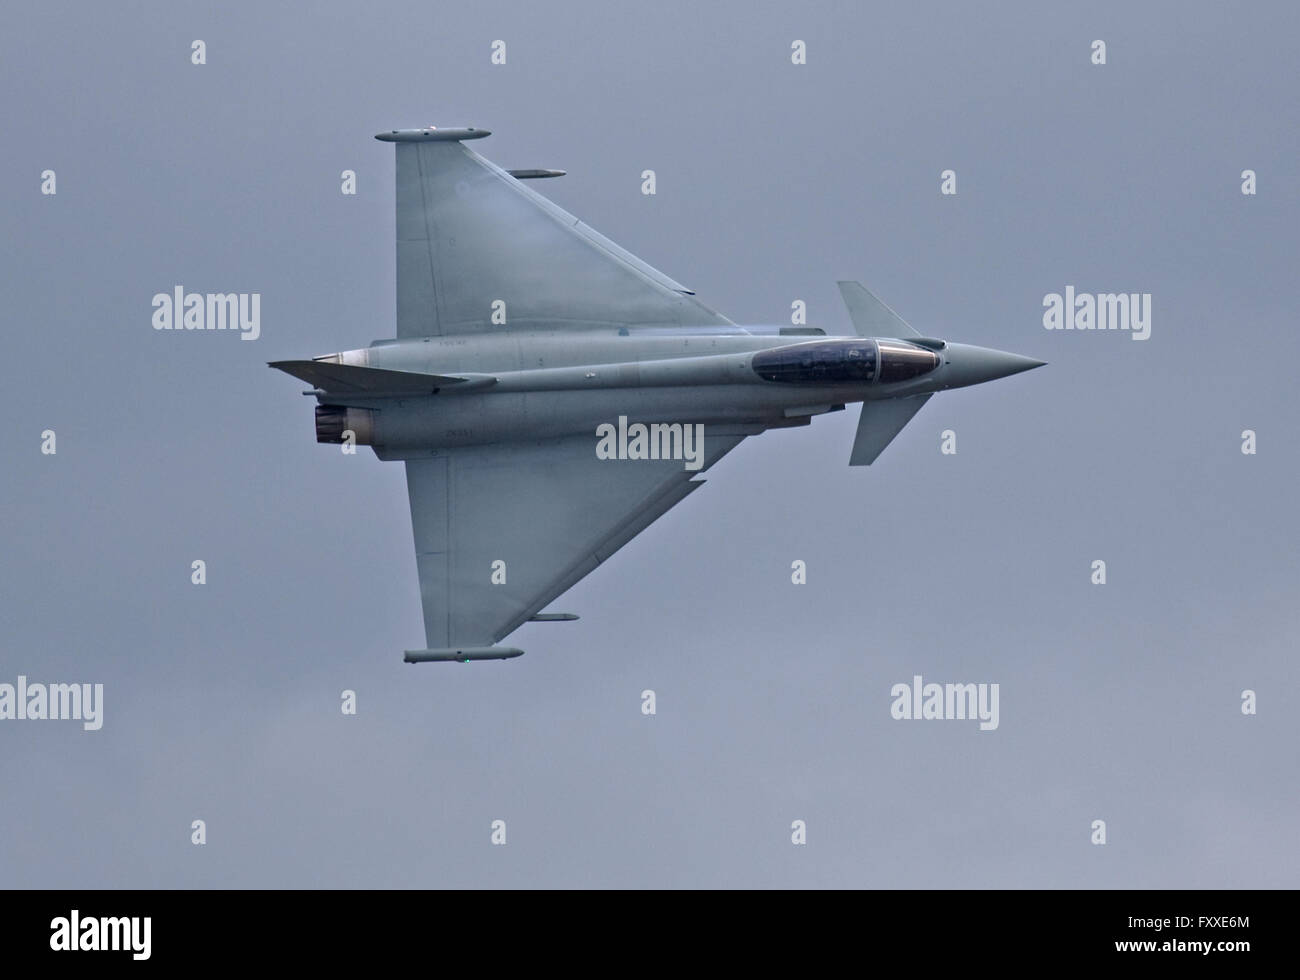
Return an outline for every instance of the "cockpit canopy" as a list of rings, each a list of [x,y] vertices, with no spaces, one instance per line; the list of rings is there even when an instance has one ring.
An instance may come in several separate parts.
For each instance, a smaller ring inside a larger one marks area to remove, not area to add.
[[[878,381],[888,383],[910,380],[939,367],[940,359],[935,352],[900,341],[862,339],[804,343],[756,353],[752,360],[752,368],[763,380],[787,383],[856,384]]]
[[[940,365],[940,356],[932,350],[898,340],[877,340],[882,368],[879,373],[879,381],[883,383],[894,383],[910,380],[933,370]]]

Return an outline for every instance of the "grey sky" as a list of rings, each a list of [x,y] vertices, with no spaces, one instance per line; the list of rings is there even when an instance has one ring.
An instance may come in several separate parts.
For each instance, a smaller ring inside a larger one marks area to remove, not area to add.
[[[1299,218],[1294,4],[1092,4],[1071,14],[1048,5],[663,3],[329,4],[311,7],[140,3],[122,9],[53,3],[12,10],[0,41],[5,310],[0,679],[105,684],[105,726],[93,734],[70,722],[0,722],[0,886],[441,886],[1296,887],[1298,596],[1295,278]],[[501,166],[568,169],[536,188],[739,323],[785,323],[797,297],[815,326],[849,329],[834,280],[859,278],[923,332],[1043,358],[1046,369],[934,398],[872,468],[847,468],[856,410],[749,440],[708,474],[708,483],[554,605],[580,623],[526,626],[510,640],[529,653],[506,664],[405,666],[400,656],[423,638],[402,467],[314,443],[310,399],[264,362],[359,347],[394,333],[393,152],[374,132],[430,124],[491,128],[476,150]],[[152,330],[150,298],[174,287],[262,293],[262,338]],[[1152,338],[1043,330],[1042,296],[1065,289],[1152,293]],[[891,720],[889,690],[912,679],[1001,684],[1000,726]],[[507,820],[508,846],[489,844],[491,820]],[[357,197],[339,194],[341,170],[358,172]],[[358,716],[339,713],[342,689],[358,691]],[[792,820],[807,820],[808,846],[790,844]],[[208,562],[208,585],[189,584],[193,559]],[[791,560],[808,562],[808,585],[790,584]],[[1088,63],[1094,38],[1107,41],[1107,66]],[[1245,168],[1258,171],[1258,196],[1239,193]],[[808,42],[808,65],[790,65],[793,39]],[[42,170],[57,171],[57,196],[39,194]],[[958,195],[938,194],[945,168],[957,171]],[[958,432],[957,456],[938,453],[945,428]],[[1240,713],[1245,688],[1259,692],[1258,716]],[[188,843],[194,818],[207,821],[208,844]],[[1108,844],[1089,844],[1092,820],[1107,821]],[[57,431],[58,455],[39,453],[43,429]],[[639,713],[644,688],[657,691],[658,715]],[[207,42],[207,65],[189,64],[193,39]],[[645,168],[657,171],[658,195],[639,193]],[[1258,431],[1258,455],[1240,453],[1245,428]],[[496,38],[508,42],[506,66],[488,63]],[[1101,558],[1109,584],[1089,584],[1090,562]]]

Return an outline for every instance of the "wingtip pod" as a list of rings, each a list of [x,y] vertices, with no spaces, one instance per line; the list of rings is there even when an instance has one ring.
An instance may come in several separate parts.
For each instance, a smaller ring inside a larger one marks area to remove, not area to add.
[[[544,169],[531,168],[527,169],[514,169],[506,171],[510,176],[520,180],[527,179],[537,179],[561,177],[567,175],[567,171],[552,169]]]
[[[404,654],[404,662],[409,663],[436,662],[467,662],[481,660],[500,660],[511,659],[523,655],[524,651],[518,648],[489,646],[483,647],[445,648],[418,650],[407,650]]]
[[[473,127],[440,129],[436,127],[427,127],[419,129],[392,130],[387,132],[376,134],[375,139],[387,142],[410,142],[455,141],[484,138],[491,135],[490,131]]]

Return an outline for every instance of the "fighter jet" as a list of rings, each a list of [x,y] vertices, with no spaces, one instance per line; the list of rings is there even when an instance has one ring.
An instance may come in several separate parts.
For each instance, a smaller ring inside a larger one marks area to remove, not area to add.
[[[848,464],[871,465],[934,393],[1006,377],[1044,364],[1028,357],[921,335],[859,283],[839,282],[855,334],[830,336],[821,328],[740,326],[698,301],[694,292],[637,258],[521,182],[562,175],[554,170],[502,170],[465,144],[491,135],[480,128],[427,128],[382,132],[375,139],[396,144],[396,338],[312,359],[270,363],[313,387],[317,442],[369,446],[380,459],[404,461],[425,627],[425,648],[405,651],[406,662],[505,660],[524,652],[498,643],[527,622],[577,619],[543,609],[702,484],[700,475],[746,438],[770,429],[807,425],[818,415],[863,403]]]

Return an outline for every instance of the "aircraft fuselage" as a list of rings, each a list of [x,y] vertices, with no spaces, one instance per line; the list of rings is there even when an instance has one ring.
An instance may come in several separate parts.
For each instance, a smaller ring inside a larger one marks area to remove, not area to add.
[[[779,333],[777,328],[696,332],[686,328],[576,332],[517,332],[506,336],[476,335],[389,342],[316,359],[328,362],[418,374],[482,376],[483,383],[410,398],[318,394],[322,406],[346,406],[347,417],[328,428],[326,442],[344,427],[386,459],[411,458],[437,449],[591,434],[594,446],[596,427],[623,417],[632,422],[745,427],[755,433],[768,428],[805,424],[814,416],[857,402],[903,397],[969,385],[1031,367],[1039,363],[1018,356],[939,341]],[[971,371],[973,359],[985,362]]]

